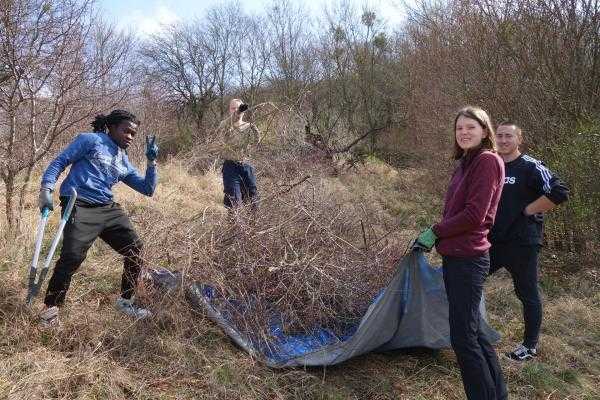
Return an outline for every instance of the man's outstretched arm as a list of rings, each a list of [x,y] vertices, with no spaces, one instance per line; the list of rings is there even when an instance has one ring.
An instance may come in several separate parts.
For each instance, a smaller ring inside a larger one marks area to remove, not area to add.
[[[147,196],[153,196],[158,180],[156,161],[148,161],[145,176],[142,176],[137,169],[130,165],[129,166],[129,173],[123,178],[123,182],[130,187],[138,192]]]

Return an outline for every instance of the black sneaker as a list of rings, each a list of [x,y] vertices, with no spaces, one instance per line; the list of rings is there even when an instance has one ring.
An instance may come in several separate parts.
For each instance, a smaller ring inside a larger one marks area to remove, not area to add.
[[[507,357],[513,360],[520,361],[526,361],[534,358],[537,354],[537,350],[534,348],[528,348],[523,345],[519,345],[515,350],[509,353],[505,353]]]

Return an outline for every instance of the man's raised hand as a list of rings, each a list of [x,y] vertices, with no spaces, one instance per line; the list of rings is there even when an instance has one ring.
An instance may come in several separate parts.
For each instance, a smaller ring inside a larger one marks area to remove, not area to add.
[[[159,149],[158,145],[156,143],[156,135],[147,135],[146,138],[146,156],[149,161],[155,161],[158,155]]]

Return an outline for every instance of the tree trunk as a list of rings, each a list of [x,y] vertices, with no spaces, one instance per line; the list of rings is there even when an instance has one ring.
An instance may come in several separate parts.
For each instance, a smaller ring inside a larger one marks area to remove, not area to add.
[[[5,206],[7,226],[7,231],[5,232],[7,241],[16,236],[18,232],[18,219],[15,214],[14,204],[15,186],[15,178],[9,171],[6,176],[3,177],[6,192],[5,193]]]
[[[204,132],[203,126],[204,114],[204,110],[202,105],[201,105],[197,107],[196,108],[195,113],[194,113],[197,131],[200,132]],[[206,134],[201,138],[206,139],[205,135]]]
[[[31,181],[31,177],[33,169],[33,163],[26,170],[25,178],[23,184],[19,190],[19,202],[17,212],[17,223],[20,231],[20,222],[22,218],[25,206],[25,199],[27,191]]]

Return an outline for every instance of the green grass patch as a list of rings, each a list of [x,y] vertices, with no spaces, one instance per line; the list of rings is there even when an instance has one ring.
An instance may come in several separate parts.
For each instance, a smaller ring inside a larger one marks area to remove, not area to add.
[[[235,377],[234,373],[229,366],[225,365],[222,365],[214,371],[214,374],[216,379],[218,383],[227,386],[231,386],[234,382],[234,377]]]
[[[561,371],[558,376],[562,380],[567,383],[572,384],[579,384],[579,374],[577,370],[573,369],[568,369]]]
[[[101,275],[88,275],[86,281],[87,281],[85,285],[93,293],[103,295],[109,295],[117,293],[119,288],[120,280],[113,276]]]
[[[321,392],[316,394],[317,395],[317,399],[322,400],[343,400],[348,399],[348,394],[343,392],[338,389],[334,388],[326,387]]]
[[[11,264],[10,261],[6,260],[2,261],[0,261],[0,272],[8,272],[10,269]]]
[[[522,380],[532,385],[537,389],[549,392],[555,390],[564,390],[566,386],[565,381],[555,374],[549,365],[539,362],[532,362],[524,365],[522,372]]]
[[[564,289],[559,279],[550,275],[543,275],[540,279],[540,286],[546,296],[551,297],[557,297],[564,293]]]

